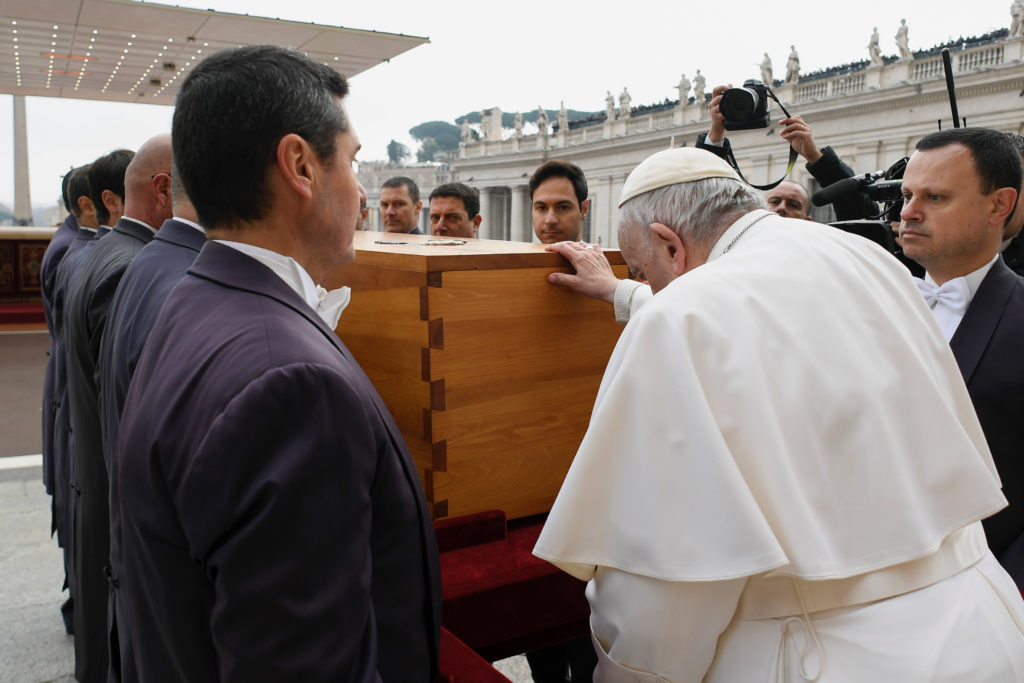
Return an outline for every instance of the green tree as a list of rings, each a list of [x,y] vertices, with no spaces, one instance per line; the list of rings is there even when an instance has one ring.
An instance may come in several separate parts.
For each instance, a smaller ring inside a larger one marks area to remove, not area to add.
[[[387,152],[390,165],[397,166],[401,164],[402,160],[410,155],[410,151],[407,146],[393,139],[392,138],[387,147]]]
[[[441,151],[437,142],[434,138],[428,137],[422,141],[420,149],[417,152],[417,162],[428,162],[433,161],[435,156],[438,151]]]
[[[461,139],[461,129],[457,126],[444,121],[432,121],[422,123],[410,129],[409,134],[419,142],[424,143],[429,138],[433,139],[439,150],[448,151],[457,150]]]

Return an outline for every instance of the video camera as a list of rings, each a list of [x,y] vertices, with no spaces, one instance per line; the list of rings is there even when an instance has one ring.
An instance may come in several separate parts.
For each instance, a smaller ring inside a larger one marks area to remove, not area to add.
[[[879,214],[872,216],[864,216],[864,218],[882,220],[888,222],[898,222],[903,203],[902,188],[902,179],[908,160],[905,156],[885,170],[862,174],[838,181],[815,193],[811,198],[814,205],[820,207],[840,200],[865,193],[872,200],[883,204],[883,208]]]
[[[744,82],[741,88],[730,88],[723,93],[719,105],[720,111],[724,118],[724,127],[729,131],[765,128],[770,125],[770,118],[768,112],[768,99],[775,96],[766,85],[757,79],[749,79]]]
[[[896,257],[915,276],[922,277],[925,269],[905,256],[900,245],[896,243],[891,224],[899,222],[904,200],[902,194],[902,179],[908,160],[905,156],[885,170],[867,173],[837,181],[812,195],[812,203],[816,206],[824,206],[837,200],[865,195],[872,200],[882,205],[881,211],[875,215],[865,216],[861,219],[836,222],[831,225],[844,231],[864,237],[880,245]]]

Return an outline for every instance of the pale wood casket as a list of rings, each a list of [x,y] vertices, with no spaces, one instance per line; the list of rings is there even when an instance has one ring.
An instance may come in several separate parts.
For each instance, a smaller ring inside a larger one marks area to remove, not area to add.
[[[548,512],[585,432],[604,369],[622,328],[615,322],[612,306],[547,282],[547,273],[573,271],[562,257],[536,244],[470,239],[457,246],[430,246],[431,236],[357,232],[355,262],[331,272],[325,287],[349,286],[353,297],[336,330],[373,382],[397,422],[415,462],[434,518],[454,516],[494,509],[503,510],[510,519]],[[619,278],[628,273],[619,251],[605,252]]]

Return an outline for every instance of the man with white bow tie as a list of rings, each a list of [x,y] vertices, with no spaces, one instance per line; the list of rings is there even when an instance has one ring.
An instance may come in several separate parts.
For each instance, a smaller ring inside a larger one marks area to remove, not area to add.
[[[1024,461],[1019,455],[1024,439],[1024,367],[1019,350],[1024,347],[1024,280],[1007,268],[999,254],[1005,226],[1014,213],[1022,178],[1021,156],[1008,137],[1001,132],[978,128],[961,128],[935,132],[919,141],[903,178],[904,205],[900,232],[905,254],[926,268],[926,276],[918,284],[949,343],[963,375],[998,470],[1009,506],[984,522],[990,548],[1019,585],[1024,588]]]
[[[340,73],[293,50],[272,46],[247,46],[210,55],[191,68],[178,93],[172,126],[175,167],[208,238],[156,317],[126,395],[111,470],[118,493],[121,546],[117,595],[132,646],[135,681],[432,681],[437,670],[440,629],[440,586],[436,540],[415,465],[388,409],[334,329],[348,294],[319,287],[331,270],[352,261],[362,194],[352,166],[360,145],[343,102],[349,88]]]

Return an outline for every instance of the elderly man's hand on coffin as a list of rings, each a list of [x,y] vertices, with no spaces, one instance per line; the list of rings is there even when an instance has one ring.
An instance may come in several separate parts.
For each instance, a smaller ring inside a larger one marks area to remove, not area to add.
[[[613,303],[615,290],[619,281],[599,246],[582,242],[565,241],[545,246],[545,250],[559,253],[574,267],[576,274],[552,273],[547,276],[548,281],[554,284],[565,286],[591,297]]]

